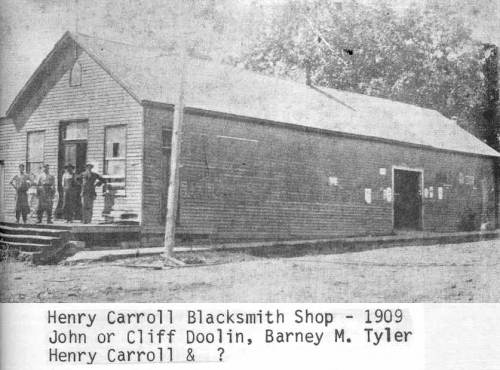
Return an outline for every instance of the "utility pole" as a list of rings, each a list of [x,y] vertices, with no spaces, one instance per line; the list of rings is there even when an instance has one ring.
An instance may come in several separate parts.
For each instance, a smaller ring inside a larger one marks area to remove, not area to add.
[[[75,33],[78,33],[79,31],[79,7],[78,0],[75,0]]]
[[[170,170],[167,200],[167,208],[165,229],[164,242],[164,256],[166,264],[185,265],[182,261],[175,259],[173,255],[173,251],[175,244],[175,233],[178,204],[179,186],[180,182],[179,180],[180,158],[182,138],[182,132],[184,109],[184,98],[186,79],[186,65],[188,61],[185,38],[182,21],[184,12],[181,10],[179,33],[180,33],[178,44],[180,51],[180,79],[177,100],[174,109],[171,150]]]

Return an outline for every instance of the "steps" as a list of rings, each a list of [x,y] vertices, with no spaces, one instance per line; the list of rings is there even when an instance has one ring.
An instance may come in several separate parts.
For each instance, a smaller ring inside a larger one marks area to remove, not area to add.
[[[64,257],[64,252],[67,246],[70,235],[70,228],[65,226],[45,225],[24,225],[4,222],[0,222],[0,249],[2,256],[14,256],[24,260],[28,260],[35,264],[44,264],[57,263],[60,259]]]

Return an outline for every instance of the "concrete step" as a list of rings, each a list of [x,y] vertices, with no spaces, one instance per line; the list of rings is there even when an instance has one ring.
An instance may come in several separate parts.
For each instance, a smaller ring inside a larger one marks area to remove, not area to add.
[[[24,251],[42,251],[43,249],[49,247],[45,244],[43,244],[31,243],[6,241],[0,240],[0,248],[5,249],[3,250],[10,249],[16,249]]]
[[[45,264],[56,263],[67,255],[67,251],[70,245],[68,242],[70,234],[70,227],[43,224],[35,225],[25,225],[10,223],[0,223],[0,245],[1,255],[6,258],[13,256],[20,260],[27,261],[36,264]]]
[[[36,227],[25,226],[17,227],[9,225],[0,225],[0,233],[9,234],[14,234],[18,235],[25,234],[34,235],[59,237],[61,233],[66,232],[66,229],[60,229]]]
[[[0,241],[5,242],[35,243],[45,245],[49,245],[56,241],[61,239],[59,237],[38,235],[26,234],[9,234],[0,232]]]
[[[9,222],[0,222],[0,229],[7,227],[19,229],[45,229],[56,230],[67,231],[71,230],[71,226],[41,223],[42,224],[24,224]]]

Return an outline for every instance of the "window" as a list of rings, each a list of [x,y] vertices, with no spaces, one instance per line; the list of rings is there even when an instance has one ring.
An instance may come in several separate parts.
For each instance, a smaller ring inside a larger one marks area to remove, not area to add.
[[[82,69],[81,65],[77,62],[76,62],[70,72],[69,81],[70,86],[74,87],[76,86],[80,86],[82,81]]]
[[[107,180],[108,184],[108,190],[114,191],[115,195],[125,195],[126,160],[126,125],[121,125],[119,126],[111,126],[105,128],[105,161],[104,176]]]
[[[70,122],[66,124],[64,136],[64,140],[87,140],[88,134],[88,122],[86,121],[76,121],[74,122]]]
[[[32,132],[28,132],[27,137],[27,162],[26,169],[27,173],[32,173],[36,175],[40,174],[44,159],[44,139],[45,131],[34,131]]]
[[[163,129],[162,132],[162,148],[165,149],[169,149],[171,148],[172,138],[172,129]]]

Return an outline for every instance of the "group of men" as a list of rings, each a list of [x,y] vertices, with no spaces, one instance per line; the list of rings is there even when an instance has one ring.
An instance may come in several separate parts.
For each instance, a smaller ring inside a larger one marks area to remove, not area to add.
[[[75,174],[75,167],[71,164],[67,164],[64,168],[65,171],[61,180],[63,192],[63,203],[62,207],[63,215],[67,222],[72,222],[75,218],[81,206],[82,223],[88,224],[92,221],[93,205],[96,195],[95,188],[105,183],[105,179],[98,174],[92,171],[93,165],[89,163],[86,166],[84,171],[79,174]],[[10,182],[16,191],[16,208],[15,212],[16,222],[19,223],[21,218],[26,223],[30,208],[28,200],[28,190],[32,187],[36,187],[36,194],[38,198],[38,202],[37,213],[38,223],[42,223],[43,216],[46,214],[48,224],[52,224],[52,215],[53,203],[56,193],[56,181],[54,176],[50,172],[50,167],[47,163],[43,167],[43,172],[36,178],[32,175],[25,173],[25,168],[24,164],[19,164],[19,174],[15,175]]]

